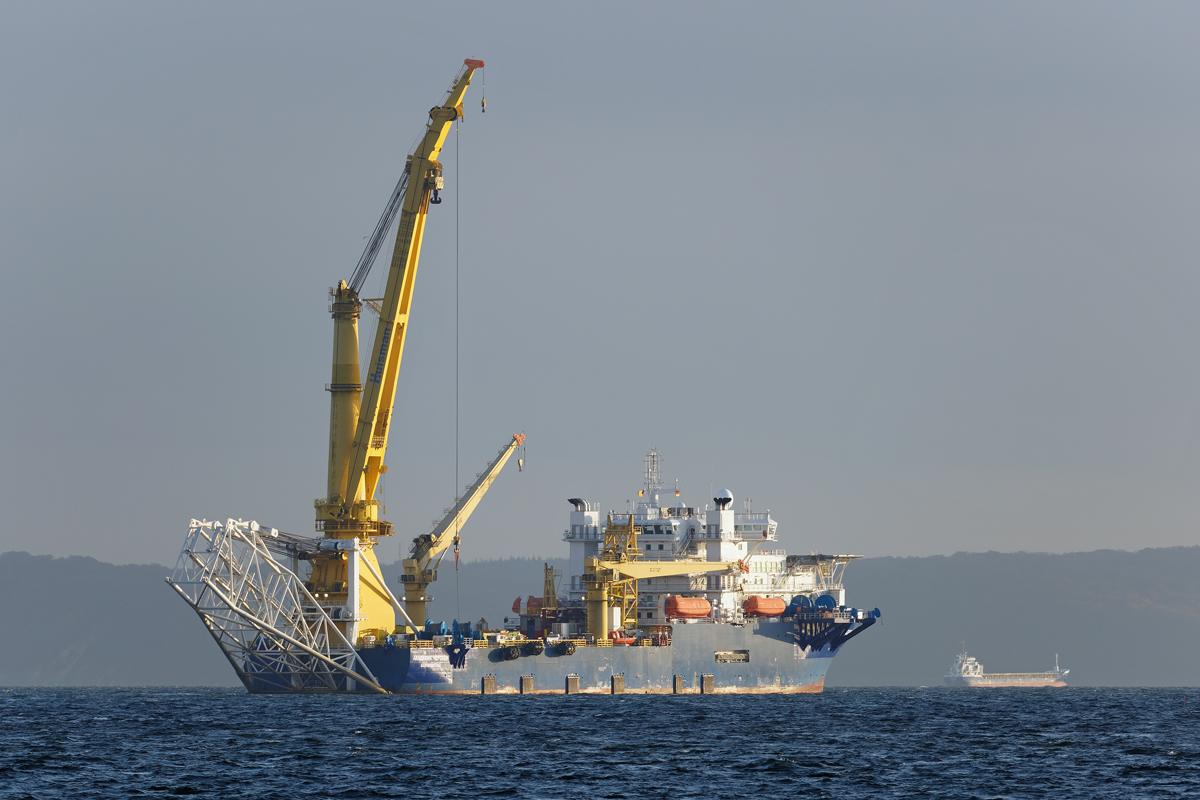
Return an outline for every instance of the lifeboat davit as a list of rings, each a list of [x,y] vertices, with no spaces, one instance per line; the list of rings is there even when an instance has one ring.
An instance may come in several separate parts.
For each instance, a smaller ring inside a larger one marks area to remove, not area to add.
[[[712,609],[711,605],[705,598],[700,598],[677,596],[668,596],[665,602],[665,615],[669,618],[703,618],[709,616]]]
[[[526,615],[535,615],[539,613],[543,605],[543,601],[541,597],[531,596],[520,596],[513,602],[512,609],[514,613]]]
[[[782,615],[787,607],[787,603],[781,598],[770,598],[759,596],[749,596],[743,603],[743,610],[746,615],[752,617],[777,617]]]

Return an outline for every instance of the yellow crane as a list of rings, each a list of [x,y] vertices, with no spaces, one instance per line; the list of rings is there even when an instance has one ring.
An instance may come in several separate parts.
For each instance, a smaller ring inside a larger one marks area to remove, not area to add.
[[[614,524],[610,515],[605,530],[605,544],[598,556],[585,558],[582,580],[586,588],[586,614],[588,633],[598,640],[607,638],[615,618],[617,628],[636,628],[637,581],[649,578],[727,571],[745,571],[744,561],[726,562],[712,561],[642,560],[637,538],[642,530],[632,522],[632,517],[624,524]]]
[[[420,625],[424,618],[425,573],[414,571],[422,600],[411,599],[414,613],[407,614],[383,581],[374,551],[379,537],[393,535],[393,525],[383,520],[376,492],[380,477],[386,472],[385,455],[392,426],[396,385],[408,326],[416,275],[429,205],[440,203],[439,193],[443,188],[443,170],[438,158],[453,123],[463,117],[462,99],[476,69],[484,67],[483,61],[467,59],[441,103],[429,110],[429,120],[351,278],[331,290],[330,311],[334,321],[334,335],[329,442],[326,496],[315,501],[317,531],[339,542],[312,555],[309,587],[329,607],[341,605],[345,612],[337,617],[347,639],[355,644],[362,635],[381,636],[394,631],[397,612],[411,625]],[[358,293],[398,213],[399,221],[383,298],[368,301],[379,317],[365,376],[360,384],[358,320],[364,301]],[[485,486],[476,485],[470,500],[451,521],[459,529],[515,446],[511,442],[507,453],[492,470]]]
[[[437,566],[450,546],[458,547],[459,532],[510,457],[524,442],[524,434],[515,434],[507,445],[503,447],[454,504],[430,532],[414,539],[410,551],[410,558],[403,560],[401,580],[405,590],[404,603],[408,616],[419,624],[425,619],[426,589],[437,578]]]

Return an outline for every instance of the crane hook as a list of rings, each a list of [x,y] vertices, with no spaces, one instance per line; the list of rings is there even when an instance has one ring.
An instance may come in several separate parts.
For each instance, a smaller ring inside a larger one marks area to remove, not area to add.
[[[430,200],[430,204],[441,204],[442,201],[439,195],[439,190],[435,188],[432,191],[432,195]]]

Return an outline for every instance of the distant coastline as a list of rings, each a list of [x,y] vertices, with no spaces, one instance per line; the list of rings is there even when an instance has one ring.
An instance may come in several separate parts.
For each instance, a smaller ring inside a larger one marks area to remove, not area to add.
[[[1030,664],[1051,663],[1056,652],[1072,667],[1072,686],[1200,686],[1200,546],[1149,549],[1133,552],[1107,550],[1062,554],[1014,553],[957,553],[951,556],[865,558],[852,564],[845,579],[858,604],[886,610],[880,625],[837,660],[825,686],[936,686],[964,638],[972,653],[997,672],[1018,671]],[[0,616],[0,686],[232,686],[232,673],[191,610],[173,600],[163,579],[171,570],[165,565],[112,565],[87,557],[57,558],[12,552],[0,554],[0,605],[27,612]],[[480,619],[500,623],[517,595],[533,593],[541,586],[543,562],[562,567],[563,559],[513,558],[462,562],[456,585],[454,569],[441,569],[430,610],[438,618]],[[1133,630],[1146,646],[1119,646]],[[381,565],[387,579],[394,582],[398,564]]]

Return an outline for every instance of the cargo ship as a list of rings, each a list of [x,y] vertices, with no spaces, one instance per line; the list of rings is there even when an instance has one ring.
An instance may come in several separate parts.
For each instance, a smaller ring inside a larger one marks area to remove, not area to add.
[[[1057,653],[1055,657],[1055,667],[1054,671],[1027,673],[984,673],[982,664],[974,657],[969,656],[964,650],[957,657],[944,677],[946,685],[957,687],[984,687],[988,688],[1011,687],[1065,687],[1068,670],[1059,669]]]

